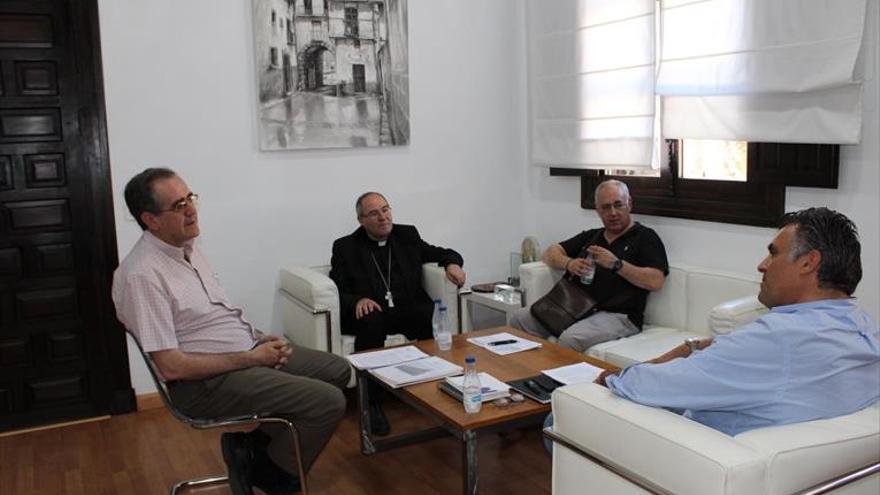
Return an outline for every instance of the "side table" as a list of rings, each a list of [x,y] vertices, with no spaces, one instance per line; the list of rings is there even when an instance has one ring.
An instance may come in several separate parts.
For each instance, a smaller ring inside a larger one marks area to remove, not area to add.
[[[501,293],[492,293],[476,292],[469,290],[461,291],[458,296],[459,300],[460,333],[464,333],[473,330],[472,313],[473,306],[478,306],[488,308],[494,311],[503,313],[505,318],[505,325],[509,324],[512,313],[517,310],[525,306],[525,295],[523,289],[515,288],[511,299],[504,298]]]

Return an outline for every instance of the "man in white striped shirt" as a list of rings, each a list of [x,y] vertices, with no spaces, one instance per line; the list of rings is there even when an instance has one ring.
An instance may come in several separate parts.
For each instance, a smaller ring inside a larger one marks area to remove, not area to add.
[[[307,470],[333,433],[346,407],[341,390],[349,380],[350,366],[338,356],[292,345],[279,336],[263,334],[242,317],[242,310],[233,306],[194,240],[199,234],[197,197],[173,170],[148,168],[130,180],[125,189],[127,207],[145,232],[114,274],[112,295],[119,319],[136,338],[155,363],[176,406],[194,417],[233,416],[269,412],[290,418],[300,428],[304,464]],[[224,433],[222,440],[223,454],[229,468],[231,486],[234,494],[253,494],[252,485],[270,494],[299,491],[293,444],[284,427],[261,427],[249,433]]]

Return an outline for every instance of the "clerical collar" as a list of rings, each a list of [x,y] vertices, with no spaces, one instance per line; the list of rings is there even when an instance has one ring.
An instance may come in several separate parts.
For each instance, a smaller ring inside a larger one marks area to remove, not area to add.
[[[376,241],[379,247],[384,247],[387,243],[387,239],[383,240]]]

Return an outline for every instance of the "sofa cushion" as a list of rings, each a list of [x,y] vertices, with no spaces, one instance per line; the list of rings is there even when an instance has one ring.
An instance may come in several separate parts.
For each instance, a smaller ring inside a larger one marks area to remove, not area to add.
[[[757,294],[759,288],[759,284],[756,277],[702,268],[694,268],[688,271],[687,294],[686,325],[674,327],[707,336],[711,335],[709,323],[709,316],[713,308],[722,303],[729,300]]]
[[[554,392],[552,401],[555,420],[553,429],[575,443],[639,474],[648,480],[674,493],[681,494],[752,494],[763,493],[762,486],[766,477],[766,464],[762,455],[727,435],[663,409],[646,407],[615,396],[606,388],[593,384],[578,384],[559,388]],[[579,475],[577,471],[562,473],[553,468],[556,479]]]
[[[767,459],[767,494],[786,494],[807,488],[846,472],[880,461],[880,402],[866,408],[853,414],[834,418],[753,430],[742,433],[735,437],[738,442],[762,453]]]
[[[638,334],[628,337],[596,345],[588,350],[589,355],[621,367],[656,358],[673,348],[683,343],[685,339],[692,337],[702,337],[702,335],[686,332],[674,328],[662,327],[646,327]]]
[[[685,329],[687,325],[687,271],[676,265],[670,265],[670,270],[661,290],[649,293],[645,313],[645,323],[649,325]]]

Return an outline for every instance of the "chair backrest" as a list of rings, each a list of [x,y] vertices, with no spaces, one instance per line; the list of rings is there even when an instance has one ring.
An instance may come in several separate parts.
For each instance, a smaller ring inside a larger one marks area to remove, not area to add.
[[[190,417],[185,414],[176,407],[171,400],[167,385],[163,380],[154,362],[148,353],[144,350],[136,336],[130,330],[125,330],[135,343],[155,384],[158,394],[168,410],[179,420],[187,424],[195,424],[199,421]]]

